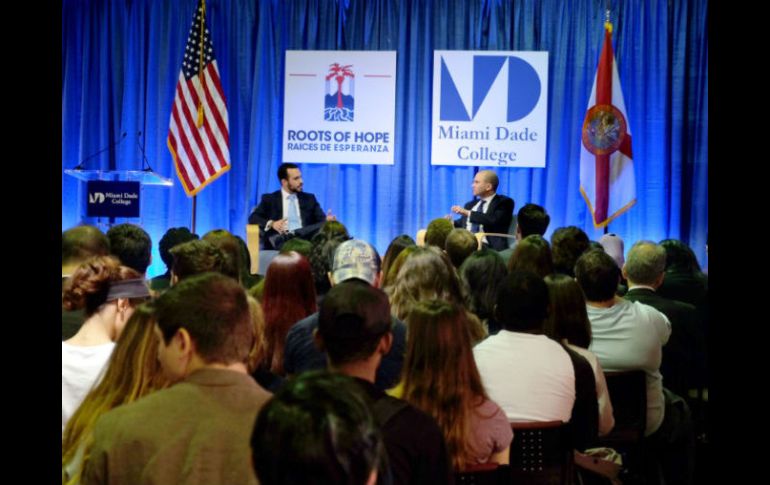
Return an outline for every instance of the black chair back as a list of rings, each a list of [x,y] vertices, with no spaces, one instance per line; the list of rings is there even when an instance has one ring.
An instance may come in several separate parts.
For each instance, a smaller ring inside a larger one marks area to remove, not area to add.
[[[511,423],[514,435],[510,450],[511,483],[524,484],[559,485],[573,483],[574,469],[574,456],[569,433],[569,424],[558,421],[549,422],[519,423]]]
[[[615,426],[609,434],[600,439],[604,446],[615,448],[616,446],[631,446],[638,445],[643,439],[646,426],[647,400],[646,381],[645,372],[641,370],[613,372],[605,371],[605,375],[615,420]]]

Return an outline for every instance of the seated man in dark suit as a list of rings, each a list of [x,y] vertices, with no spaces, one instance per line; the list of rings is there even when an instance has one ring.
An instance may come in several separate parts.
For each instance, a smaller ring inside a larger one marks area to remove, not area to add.
[[[650,241],[638,241],[630,250],[622,270],[624,276],[628,281],[629,289],[624,298],[628,300],[642,303],[653,307],[668,317],[672,330],[668,343],[663,348],[663,355],[660,369],[664,379],[665,387],[685,398],[689,389],[699,387],[699,379],[705,366],[705,347],[703,337],[698,327],[697,312],[693,305],[662,296],[656,292],[664,280],[666,260],[666,251],[662,246]]]
[[[263,195],[259,204],[251,213],[248,220],[249,224],[258,224],[264,236],[263,241],[264,249],[280,249],[284,242],[293,237],[299,237],[309,240],[319,229],[326,220],[336,220],[331,214],[327,217],[313,194],[303,192],[303,181],[301,172],[296,164],[290,163],[282,163],[278,170],[278,177],[281,185],[281,189],[272,193]]]
[[[455,227],[465,228],[474,233],[482,232],[507,234],[511,223],[515,203],[511,198],[495,193],[499,184],[499,180],[495,172],[490,170],[483,170],[476,174],[472,182],[473,195],[478,198],[467,203],[462,207],[453,205],[451,211],[463,217],[453,222]],[[481,240],[491,248],[499,251],[507,248],[508,244],[506,238],[490,236]]]

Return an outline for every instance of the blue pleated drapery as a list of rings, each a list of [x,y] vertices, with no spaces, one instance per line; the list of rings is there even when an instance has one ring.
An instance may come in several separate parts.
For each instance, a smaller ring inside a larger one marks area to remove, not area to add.
[[[545,206],[553,218],[547,236],[557,227],[576,224],[597,241],[603,231],[595,230],[579,189],[580,132],[602,42],[605,0],[587,0],[207,0],[208,17],[229,111],[232,170],[198,194],[197,233],[221,227],[243,236],[248,213],[262,193],[278,189],[276,170],[281,161],[282,108],[285,49],[397,50],[395,166],[302,164],[306,191],[316,194],[324,209],[330,209],[356,237],[370,241],[382,252],[399,233],[413,234],[432,219],[447,214],[451,205],[469,200],[475,167],[430,166],[433,50],[547,50],[549,55],[547,168],[500,168],[500,192],[515,198],[517,208],[530,201]],[[85,163],[88,169],[139,169],[143,163],[138,145],[142,142],[154,170],[176,181],[172,188],[148,186],[143,189],[139,223],[149,232],[155,244],[150,276],[166,271],[157,252],[157,242],[168,227],[190,226],[192,206],[177,179],[166,143],[169,116],[184,46],[196,0],[64,0],[62,14],[62,169],[74,167],[85,157],[128,134],[115,148]],[[703,265],[708,227],[708,49],[706,0],[611,0],[614,46],[631,129],[637,184],[637,205],[609,226],[629,244],[640,239],[680,238],[692,246]],[[71,177],[62,174],[62,228],[82,223],[104,223],[84,216],[84,186]]]

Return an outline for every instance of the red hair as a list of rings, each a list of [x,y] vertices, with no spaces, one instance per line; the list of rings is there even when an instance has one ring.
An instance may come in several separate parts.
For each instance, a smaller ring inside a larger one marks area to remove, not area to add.
[[[269,366],[271,372],[278,374],[283,374],[283,354],[286,335],[293,324],[317,311],[315,287],[310,265],[307,258],[294,251],[284,254],[280,254],[273,259],[268,268],[265,280],[262,302],[265,319],[265,337],[267,341],[267,349],[266,358],[262,365]]]

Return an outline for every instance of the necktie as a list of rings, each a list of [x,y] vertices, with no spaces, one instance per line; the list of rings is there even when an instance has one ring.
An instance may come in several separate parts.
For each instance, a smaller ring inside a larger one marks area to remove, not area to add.
[[[480,229],[480,227],[478,223],[471,223],[471,232],[474,233],[478,233]],[[484,209],[485,202],[483,199],[475,211],[483,213]],[[469,218],[470,220],[470,216],[469,214]]]
[[[294,231],[302,227],[301,222],[299,216],[299,212],[297,204],[297,199],[296,194],[292,194],[288,196],[288,231]]]

